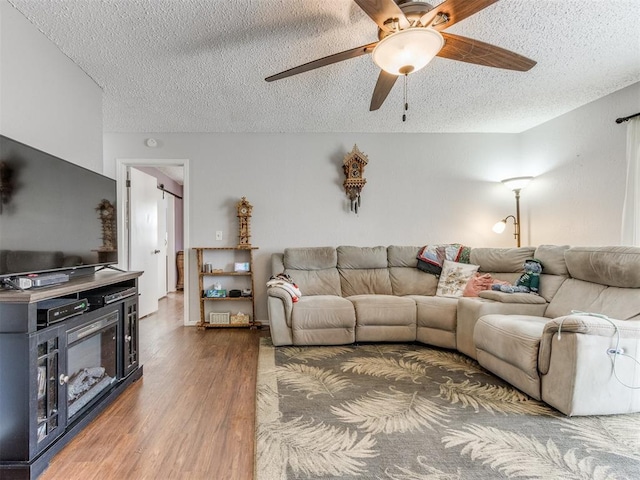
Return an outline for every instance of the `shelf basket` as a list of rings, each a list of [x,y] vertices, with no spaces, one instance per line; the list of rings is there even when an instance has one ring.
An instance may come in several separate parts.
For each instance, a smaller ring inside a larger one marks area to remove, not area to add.
[[[239,313],[235,315],[231,315],[230,320],[230,324],[237,325],[248,325],[250,322],[250,315],[246,314]]]
[[[222,325],[226,325],[230,324],[230,314],[229,312],[223,313],[211,312],[209,315],[209,323],[211,324]]]

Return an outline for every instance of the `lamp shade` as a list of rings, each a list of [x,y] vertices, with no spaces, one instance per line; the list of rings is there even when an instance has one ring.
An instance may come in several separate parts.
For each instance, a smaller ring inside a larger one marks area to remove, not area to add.
[[[390,35],[384,38],[377,44],[372,53],[374,63],[388,73],[395,75],[407,74],[420,70],[432,60],[444,45],[444,39],[438,31],[430,28],[410,28]]]
[[[502,220],[498,222],[492,227],[492,230],[496,233],[500,234],[503,233],[506,227],[506,221],[504,220]]]
[[[520,177],[515,177],[507,179],[502,180],[502,183],[510,189],[515,191],[516,190],[520,190],[526,187],[534,177],[530,176],[524,176]]]

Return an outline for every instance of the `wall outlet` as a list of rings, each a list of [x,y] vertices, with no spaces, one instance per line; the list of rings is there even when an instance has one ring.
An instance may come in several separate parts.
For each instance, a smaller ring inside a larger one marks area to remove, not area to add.
[[[223,238],[223,232],[221,231],[216,231],[216,235],[215,237],[217,241],[221,241]]]

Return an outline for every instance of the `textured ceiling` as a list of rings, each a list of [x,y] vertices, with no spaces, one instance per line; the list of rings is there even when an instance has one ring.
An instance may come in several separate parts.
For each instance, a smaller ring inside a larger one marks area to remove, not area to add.
[[[104,89],[104,131],[109,132],[520,132],[640,80],[640,0],[502,0],[446,30],[514,51],[539,62],[530,72],[512,72],[438,58],[408,78],[409,115],[406,123],[401,120],[403,99],[402,82],[398,81],[380,110],[369,113],[369,103],[379,70],[367,55],[268,84],[263,78],[300,64],[377,40],[377,26],[352,0],[8,0]]]

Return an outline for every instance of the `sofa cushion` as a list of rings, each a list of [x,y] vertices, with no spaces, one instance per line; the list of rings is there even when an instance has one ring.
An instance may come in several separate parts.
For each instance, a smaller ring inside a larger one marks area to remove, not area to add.
[[[285,248],[283,259],[284,272],[291,276],[302,292],[303,296],[316,295],[334,295],[341,296],[340,280],[337,268],[337,253],[334,247],[311,247],[307,248]]]
[[[547,304],[546,300],[541,296],[529,293],[516,292],[514,293],[509,293],[491,290],[479,292],[478,296],[487,299],[503,303],[524,304]]]
[[[456,348],[457,304],[458,306],[458,299],[449,297],[425,296],[409,296],[415,301],[417,309],[417,340],[428,344],[446,348]]]
[[[416,304],[411,298],[388,295],[356,295],[347,298],[353,304],[356,314],[356,341],[416,341]]]
[[[569,278],[564,282],[547,308],[545,317],[554,318],[570,314],[574,311],[603,314],[615,319],[624,320],[633,320],[640,319],[640,291],[636,289],[609,287],[600,284]]]
[[[387,247],[387,263],[389,267],[404,267],[417,268],[417,255],[421,248],[417,246],[402,246],[392,245]]]
[[[424,272],[416,268],[394,267],[389,267],[389,273],[393,294],[398,296],[415,295],[435,295],[438,283],[438,278],[434,275]]]
[[[569,274],[576,279],[610,286],[628,288],[640,288],[640,247],[614,247],[573,247],[565,252],[565,258]]]
[[[535,256],[542,264],[543,270],[540,276],[540,284],[538,293],[548,302],[551,302],[561,285],[568,277],[568,272],[565,259],[565,253],[570,247],[567,245],[558,246],[552,245],[541,245],[536,248]]]
[[[354,343],[355,339],[355,311],[352,303],[348,300],[338,296],[328,295],[302,296],[293,307],[291,322],[294,345],[313,345]]]
[[[498,273],[511,273],[515,272],[524,273],[523,266],[526,260],[534,257],[535,247],[520,247],[518,248],[472,248],[470,258],[470,264],[479,265],[479,271],[483,272]]]
[[[338,262],[337,262],[341,285],[342,295],[346,297],[364,294],[377,294],[388,295],[392,294],[391,282],[387,265],[387,248],[382,246],[372,247],[339,246],[337,250]]]
[[[284,265],[286,269],[303,270],[322,270],[337,267],[337,252],[335,248],[331,247],[308,247],[306,248],[286,248],[284,251]]]
[[[437,296],[454,297],[461,297],[468,282],[478,270],[478,265],[466,264],[444,260],[442,271],[440,276],[436,293]]]
[[[387,256],[387,248],[383,246],[369,247],[345,246],[339,246],[337,249],[337,266],[341,269],[386,269],[388,265]]]
[[[540,378],[538,372],[538,354],[544,326],[548,320],[543,317],[520,315],[508,315],[490,314],[482,317],[477,322],[473,337],[477,352],[477,360],[481,365],[529,395],[536,399],[540,400]]]
[[[539,245],[535,251],[534,258],[538,259],[543,264],[543,274],[559,275],[564,276],[568,276],[568,272],[565,257],[566,251],[570,248],[569,245],[563,245],[559,246],[553,245]]]
[[[480,298],[460,298],[458,301],[456,325],[456,346],[457,350],[473,358],[477,358],[476,348],[473,339],[474,332],[477,321],[484,316],[490,314],[521,315],[542,316],[547,308],[546,302],[540,303],[520,303],[515,300],[522,295],[524,301],[540,299],[538,296],[524,293],[509,294],[501,292],[481,292]],[[484,294],[496,294],[496,298],[514,301],[510,303],[482,298]]]
[[[388,246],[387,253],[389,274],[392,288],[392,293],[399,296],[412,295],[435,295],[438,279],[433,275],[423,272],[417,268],[417,260],[416,256],[421,247],[413,246]]]
[[[456,328],[456,313],[458,302],[457,298],[445,297],[423,296],[409,296],[415,302],[417,309],[417,323],[418,327],[428,327],[455,332]]]

